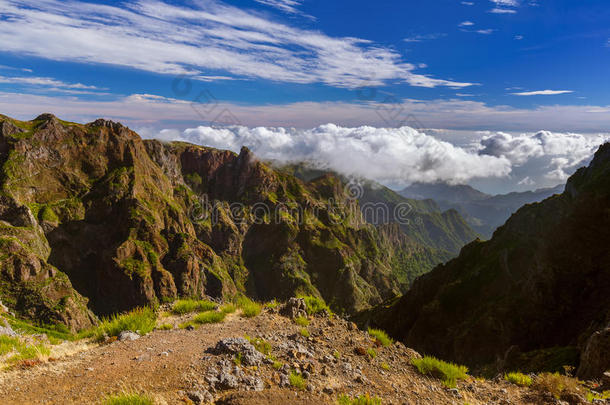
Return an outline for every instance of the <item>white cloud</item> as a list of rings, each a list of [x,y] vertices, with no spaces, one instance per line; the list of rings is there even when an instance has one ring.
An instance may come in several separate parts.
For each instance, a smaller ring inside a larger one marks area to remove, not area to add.
[[[511,94],[519,96],[526,96],[547,95],[556,95],[573,93],[573,91],[569,90],[541,90],[539,91],[520,92],[512,93]]]
[[[517,0],[490,0],[490,1],[498,6],[505,7],[517,7],[519,4]]]
[[[472,6],[476,3],[473,2],[467,1],[462,1],[461,4],[464,5],[468,6]]]
[[[475,31],[479,34],[488,35],[492,34],[495,30],[493,29],[483,29]]]
[[[516,40],[523,40],[524,38],[524,36],[520,35],[515,35],[514,38]]]
[[[218,128],[200,126],[196,128],[187,129],[178,135],[175,131],[162,131],[157,136],[166,140],[182,140],[198,144],[237,151],[244,145],[249,147],[258,157],[283,161],[309,161],[342,173],[370,178],[386,183],[405,184],[416,181],[426,182],[445,181],[453,183],[462,183],[476,177],[504,177],[510,173],[510,162],[506,158],[478,154],[442,141],[408,127],[394,128],[375,128],[366,126],[354,128],[341,127],[333,124],[327,124],[312,129],[276,128],[265,127],[249,128],[241,126]]]
[[[458,26],[463,27],[469,26],[473,26],[474,24],[473,22],[469,21],[463,21],[465,22],[461,22]]]
[[[82,83],[69,83],[58,80],[52,78],[44,77],[24,77],[2,76],[0,74],[0,83],[11,84],[29,85],[38,86],[71,89],[94,90],[104,90],[95,86],[80,84]]]
[[[295,14],[299,13],[298,7],[301,5],[302,1],[298,0],[255,0],[256,2],[276,8],[284,12],[291,14]]]
[[[524,165],[534,159],[543,160],[548,171],[547,178],[557,180],[566,180],[570,171],[583,164],[592,157],[594,153],[601,144],[610,141],[610,135],[602,134],[594,136],[571,133],[559,133],[547,131],[540,131],[536,133],[515,135],[502,132],[484,136],[480,141],[478,147],[480,154],[506,158],[516,167]]]
[[[513,9],[509,9],[496,7],[490,10],[490,13],[499,14],[513,14],[517,13],[517,11]]]
[[[416,35],[409,37],[403,39],[404,42],[422,42],[424,41],[438,39],[447,36],[447,34],[443,33],[436,33],[432,34],[422,34]]]
[[[261,15],[214,0],[193,2],[191,7],[174,5],[156,0],[142,0],[131,3],[123,2],[123,8],[80,1],[41,0],[34,3],[28,0],[0,0],[0,14],[3,18],[0,28],[0,42],[4,51],[62,61],[110,64],[170,75],[216,76],[219,71],[224,76],[255,78],[294,83],[324,83],[332,86],[353,88],[363,84],[380,85],[392,81],[405,82],[413,86],[428,87],[444,86],[464,87],[472,84],[434,78],[413,72],[415,66],[404,61],[399,53],[390,48],[375,45],[364,39],[328,36],[318,31],[296,28],[270,20]]]
[[[497,6],[490,10],[491,13],[500,14],[514,14],[517,12],[514,8],[519,6],[519,2],[516,0],[489,0]]]

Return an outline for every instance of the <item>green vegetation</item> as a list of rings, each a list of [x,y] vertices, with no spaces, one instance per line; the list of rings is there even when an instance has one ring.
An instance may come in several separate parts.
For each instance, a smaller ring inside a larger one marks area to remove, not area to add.
[[[382,405],[381,399],[377,397],[372,397],[368,394],[352,398],[344,394],[339,396],[337,401],[339,405]]]
[[[236,301],[237,308],[240,308],[242,312],[242,316],[249,318],[259,315],[262,309],[261,305],[244,296],[240,296]]]
[[[226,303],[228,304],[225,304],[220,307],[220,311],[225,314],[228,314],[233,313],[236,311],[236,307],[235,305],[231,303]]]
[[[264,304],[264,307],[267,308],[274,309],[278,307],[279,307],[280,304],[275,299],[271,301]]]
[[[226,315],[226,314],[222,312],[212,311],[207,311],[199,314],[194,317],[192,321],[197,324],[201,324],[218,323],[223,321]]]
[[[593,402],[594,399],[603,400],[605,400],[610,399],[610,390],[605,391],[601,392],[597,392],[591,391],[587,392],[586,397],[587,402]]]
[[[559,374],[558,372],[552,373],[546,372],[538,375],[533,383],[532,387],[539,391],[549,393],[558,399],[571,394],[586,395],[585,389],[582,385],[582,383],[575,378]]]
[[[306,317],[301,316],[294,318],[294,322],[298,325],[304,327],[308,326],[310,322],[309,321]]]
[[[426,356],[419,359],[414,359],[410,362],[417,368],[419,372],[425,375],[431,375],[440,379],[447,388],[455,388],[458,380],[467,378],[468,367],[445,362],[430,356]]]
[[[329,313],[333,313],[322,298],[321,298],[310,295],[299,295],[298,298],[303,298],[305,301],[307,307],[307,311],[309,315],[313,315],[322,312],[326,310]]]
[[[387,363],[383,362],[380,366],[383,370],[388,371],[390,370],[390,366]]]
[[[369,348],[367,349],[367,353],[371,358],[371,359],[375,358],[377,356],[377,352],[373,348]]]
[[[162,330],[171,330],[173,329],[173,325],[168,323],[166,323],[157,327],[157,329]]]
[[[255,348],[257,350],[261,353],[265,355],[269,356],[271,352],[271,344],[263,339],[258,337],[256,338],[251,338],[250,336],[246,335],[245,334],[245,339],[249,341]]]
[[[0,356],[2,356],[14,352],[16,353],[7,359],[7,363],[15,363],[23,360],[36,359],[42,359],[48,357],[50,354],[50,349],[46,346],[42,344],[26,344],[16,337],[10,337],[1,335],[0,338]]]
[[[102,403],[104,405],[154,405],[154,401],[149,395],[145,395],[134,393],[125,392],[119,394],[111,395],[105,398]]]
[[[61,341],[65,340],[72,341],[91,336],[91,331],[83,331],[78,334],[73,334],[64,324],[44,325],[34,325],[30,324],[25,321],[6,315],[6,319],[14,330],[21,333],[30,334],[46,334],[50,341]]]
[[[233,361],[235,365],[240,366],[242,363],[243,356],[242,353],[237,353],[234,358]]]
[[[176,314],[184,314],[192,312],[200,312],[209,311],[215,309],[217,305],[211,301],[203,300],[183,299],[175,302],[172,307],[172,312]]]
[[[279,370],[283,367],[283,363],[279,361],[275,360],[273,360],[273,362],[272,366],[275,370]]]
[[[152,308],[146,307],[141,307],[124,314],[116,314],[109,318],[103,319],[99,326],[95,329],[93,334],[97,340],[102,340],[104,335],[111,336],[117,336],[123,331],[133,331],[138,333],[143,336],[153,330],[156,324],[156,314]]]
[[[532,378],[529,376],[525,374],[518,372],[510,372],[504,376],[506,380],[514,384],[521,386],[531,386],[532,384]]]
[[[186,321],[188,322],[181,323],[177,326],[181,329],[186,329],[190,326],[195,327],[193,328],[198,328],[199,325],[194,324],[194,322],[190,321]]]
[[[47,205],[43,207],[39,213],[39,216],[40,220],[46,221],[54,223],[58,223],[59,222],[59,218],[58,217],[55,213],[52,208]]]
[[[381,345],[385,347],[389,346],[393,343],[393,339],[390,338],[385,331],[378,329],[373,329],[369,328],[368,330],[368,334],[376,339]]]
[[[309,331],[305,328],[301,328],[299,332],[301,336],[305,337],[307,337],[305,338],[310,337],[310,335]]]
[[[300,390],[304,390],[306,387],[306,382],[304,378],[300,375],[294,372],[291,372],[289,379],[291,386],[292,386]]]
[[[337,360],[340,359],[341,355],[339,351],[335,350],[333,353],[333,358],[334,356]]]

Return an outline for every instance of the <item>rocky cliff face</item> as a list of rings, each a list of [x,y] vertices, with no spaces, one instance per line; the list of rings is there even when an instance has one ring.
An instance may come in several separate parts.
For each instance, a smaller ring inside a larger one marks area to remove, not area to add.
[[[329,174],[307,183],[261,163],[245,148],[239,154],[186,144],[142,140],[136,133],[117,123],[101,120],[84,125],[64,122],[46,113],[27,123],[0,116],[0,299],[20,314],[45,322],[62,322],[77,330],[95,322],[95,316],[184,296],[228,297],[241,292],[259,299],[285,298],[299,293],[321,295],[336,311],[354,312],[389,299],[405,289],[403,265],[419,250],[413,242],[389,230],[379,230],[365,222],[339,179]]]
[[[610,143],[600,147],[590,166],[579,170],[568,182],[565,192],[539,203],[524,206],[496,231],[489,242],[476,241],[463,248],[459,257],[421,277],[405,295],[389,309],[379,309],[360,317],[388,330],[417,350],[477,367],[487,366],[487,370],[506,369],[558,369],[565,365],[580,366],[579,375],[589,377],[610,367],[607,355],[607,326],[610,321],[610,214]],[[602,355],[604,364],[590,364]]]

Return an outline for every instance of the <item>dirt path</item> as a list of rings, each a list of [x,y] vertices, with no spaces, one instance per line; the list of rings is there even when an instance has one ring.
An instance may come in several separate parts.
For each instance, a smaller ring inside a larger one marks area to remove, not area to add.
[[[387,348],[376,348],[378,354],[376,358],[356,354],[356,349],[373,346],[363,331],[349,330],[347,322],[316,319],[308,326],[313,335],[308,340],[297,333],[301,329],[290,320],[275,314],[265,313],[253,319],[245,319],[232,314],[223,323],[206,325],[192,331],[177,329],[166,331],[159,330],[133,341],[116,342],[92,348],[62,359],[24,370],[14,370],[0,373],[0,395],[2,404],[97,404],[104,396],[127,389],[150,393],[159,404],[189,403],[186,393],[194,387],[209,388],[218,404],[335,404],[338,394],[344,393],[352,395],[370,393],[383,398],[385,403],[442,404],[508,404],[545,403],[539,399],[531,399],[531,393],[506,383],[472,381],[460,383],[459,391],[446,390],[437,380],[420,376],[408,362],[413,351],[397,345]],[[280,372],[267,364],[260,367],[240,367],[243,371],[264,381],[266,389],[258,392],[214,391],[205,380],[210,368],[216,366],[223,357],[205,353],[221,339],[242,336],[263,336],[272,344],[273,354],[290,367],[311,367],[307,390],[297,391],[293,388],[279,388]],[[281,349],[290,341],[298,342],[315,354],[309,359],[292,357]],[[340,360],[331,360],[336,353],[341,353]]]

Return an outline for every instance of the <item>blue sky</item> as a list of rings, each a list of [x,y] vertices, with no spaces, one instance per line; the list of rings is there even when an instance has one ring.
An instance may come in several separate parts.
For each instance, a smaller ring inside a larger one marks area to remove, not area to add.
[[[330,123],[349,128],[364,126],[395,128],[410,126],[425,132],[436,141],[446,141],[476,156],[493,153],[483,145],[485,136],[506,140],[499,132],[518,138],[525,134],[540,143],[552,138],[533,136],[541,130],[563,134],[578,133],[590,155],[593,135],[609,133],[610,115],[608,68],[610,61],[610,5],[607,1],[496,0],[364,1],[276,0],[116,1],[0,0],[0,112],[27,120],[45,110],[67,119],[84,122],[101,116],[119,120],[148,135],[184,133],[187,128],[239,124],[245,127],[294,127],[306,130]],[[555,180],[547,176],[569,151],[564,151],[549,155],[541,175],[525,172],[515,177],[530,161],[510,165],[509,175],[503,170],[452,179],[435,174],[424,178],[433,180],[476,181],[490,190],[551,185],[575,168],[568,166]],[[577,165],[586,161],[581,152],[567,164]],[[499,178],[499,185],[488,185],[487,178]]]

